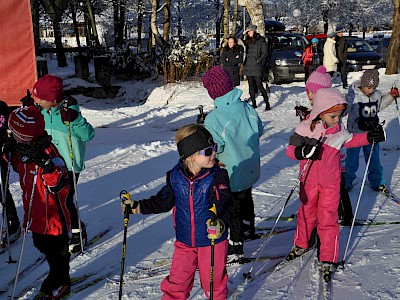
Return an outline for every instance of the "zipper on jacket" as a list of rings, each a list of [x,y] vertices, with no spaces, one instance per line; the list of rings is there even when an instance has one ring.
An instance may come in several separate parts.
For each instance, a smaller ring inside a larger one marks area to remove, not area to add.
[[[191,235],[192,247],[195,247],[196,240],[195,237],[195,229],[194,210],[194,199],[193,197],[194,181],[190,180],[189,183],[189,200],[190,210],[191,228]]]

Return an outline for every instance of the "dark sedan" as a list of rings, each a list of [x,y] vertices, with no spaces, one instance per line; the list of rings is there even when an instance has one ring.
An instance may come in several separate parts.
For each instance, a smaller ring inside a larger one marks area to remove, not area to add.
[[[348,72],[351,71],[359,71],[363,70],[366,66],[369,68],[377,68],[384,67],[384,62],[382,56],[373,49],[365,40],[358,38],[347,38],[348,47],[347,52],[347,68]]]

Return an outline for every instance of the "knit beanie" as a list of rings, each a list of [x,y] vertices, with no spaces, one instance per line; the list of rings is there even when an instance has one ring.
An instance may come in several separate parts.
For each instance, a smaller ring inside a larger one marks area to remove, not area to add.
[[[310,120],[314,120],[321,114],[336,111],[343,109],[343,105],[348,105],[342,93],[338,89],[332,88],[325,88],[319,90],[316,94],[314,98],[312,110],[310,114]]]
[[[215,100],[215,99],[224,95],[231,91],[234,88],[229,75],[222,67],[218,66],[213,66],[202,78],[203,86],[206,88],[210,97]]]
[[[379,72],[375,69],[369,69],[364,72],[361,78],[361,87],[369,87],[376,88],[379,84]]]
[[[64,94],[63,85],[63,80],[59,77],[47,74],[39,79],[33,86],[33,93],[37,98],[48,101],[60,103],[63,99]]]
[[[250,25],[245,29],[255,31],[257,30],[257,26],[252,24]]]
[[[317,91],[322,88],[330,88],[332,85],[332,81],[331,77],[327,72],[326,68],[323,66],[319,66],[315,71],[311,73],[306,83],[305,88],[313,92],[315,95]]]
[[[13,111],[10,115],[8,122],[8,126],[14,135],[24,142],[28,142],[33,141],[37,139],[43,135],[45,128],[44,118],[39,107],[35,106],[30,106],[26,107],[19,108]]]

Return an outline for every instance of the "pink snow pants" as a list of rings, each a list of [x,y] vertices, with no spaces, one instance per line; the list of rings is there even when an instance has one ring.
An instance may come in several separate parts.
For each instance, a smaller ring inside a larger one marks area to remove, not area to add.
[[[210,276],[211,246],[194,248],[186,245],[178,241],[175,241],[171,268],[170,273],[161,283],[161,290],[164,294],[162,300],[181,300],[190,298],[190,292],[193,287],[196,270],[198,268],[202,288],[209,299],[210,281]],[[226,267],[228,240],[215,244],[214,261],[214,300],[224,300],[227,298],[228,290],[227,286],[228,278]]]
[[[294,244],[299,247],[304,248],[308,248],[308,242],[310,238],[312,230],[317,226],[317,231],[320,241],[320,261],[333,262],[338,262],[339,242],[339,238],[340,230],[338,222],[338,207],[340,199],[340,181],[330,183],[329,186],[313,185],[300,183],[300,198],[301,204],[298,211],[297,230],[294,239]]]

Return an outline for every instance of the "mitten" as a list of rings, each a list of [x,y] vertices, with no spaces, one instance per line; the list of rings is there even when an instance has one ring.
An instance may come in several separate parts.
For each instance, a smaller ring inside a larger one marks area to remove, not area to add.
[[[124,215],[125,213],[127,204],[128,205],[130,205],[131,211],[128,213],[133,214],[140,214],[140,205],[138,201],[133,201],[128,193],[125,193],[123,199],[124,199],[121,203],[122,211]]]
[[[295,148],[295,157],[300,160],[306,159],[315,160],[319,159],[320,157],[320,153],[321,145],[318,140],[314,139],[311,139],[307,145],[303,146],[299,146]]]
[[[301,120],[303,120],[309,115],[311,111],[306,107],[305,106],[297,105],[299,106],[295,106],[296,116],[299,116]]]
[[[390,92],[390,96],[391,95],[395,98],[399,97],[400,95],[398,88],[394,87],[393,87]]]
[[[208,238],[209,239],[217,239],[221,237],[224,234],[225,230],[225,226],[223,221],[219,219],[214,220],[216,221],[211,221],[211,218],[206,221],[207,226]]]
[[[51,172],[53,172],[55,168],[54,164],[49,156],[44,153],[39,153],[33,157],[32,158],[33,162],[38,166],[43,169],[43,174],[53,173]]]
[[[65,107],[64,106],[61,110],[61,118],[63,123],[72,122],[79,116],[79,112],[71,108]]]
[[[367,134],[367,139],[369,143],[377,143],[382,142],[386,140],[386,134],[382,126],[383,125],[378,125],[378,126],[374,128],[370,131]]]

